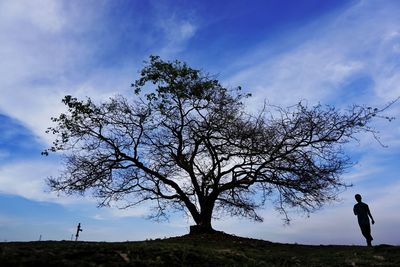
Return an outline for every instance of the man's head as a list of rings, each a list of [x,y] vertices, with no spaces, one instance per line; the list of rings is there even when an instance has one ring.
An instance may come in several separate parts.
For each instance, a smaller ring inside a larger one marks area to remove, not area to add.
[[[357,202],[361,202],[362,198],[360,194],[356,194],[355,197],[355,198]]]

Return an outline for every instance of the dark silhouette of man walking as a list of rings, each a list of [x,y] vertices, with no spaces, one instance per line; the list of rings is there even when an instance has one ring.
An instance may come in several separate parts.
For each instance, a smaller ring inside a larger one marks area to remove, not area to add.
[[[361,231],[363,235],[366,239],[368,247],[369,246],[371,246],[371,241],[374,239],[371,235],[371,229],[369,217],[371,218],[371,223],[374,224],[375,222],[372,216],[368,206],[367,204],[362,202],[362,198],[360,194],[355,194],[355,198],[358,203],[354,205],[353,211],[355,215],[356,215],[358,219],[358,223],[360,227]]]

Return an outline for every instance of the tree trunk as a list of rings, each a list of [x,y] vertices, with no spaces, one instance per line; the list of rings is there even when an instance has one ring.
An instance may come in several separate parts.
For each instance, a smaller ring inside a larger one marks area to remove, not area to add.
[[[205,206],[202,209],[201,215],[200,213],[197,222],[196,220],[196,225],[194,225],[190,226],[190,234],[209,234],[214,233],[217,231],[213,229],[211,224],[213,208],[214,206],[212,203],[211,205]]]
[[[217,231],[212,228],[211,225],[207,226],[203,225],[191,225],[190,228],[190,235],[207,234],[211,234],[217,232]]]

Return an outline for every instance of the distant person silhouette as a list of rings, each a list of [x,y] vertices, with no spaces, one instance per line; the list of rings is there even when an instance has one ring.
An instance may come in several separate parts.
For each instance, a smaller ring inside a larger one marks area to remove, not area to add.
[[[355,194],[355,198],[358,203],[354,205],[353,211],[355,215],[356,215],[358,219],[358,223],[360,227],[361,231],[363,235],[366,239],[368,247],[369,246],[371,246],[371,241],[374,239],[371,235],[371,229],[369,217],[371,218],[371,223],[374,224],[375,222],[372,216],[368,206],[367,204],[362,202],[362,198],[360,194]]]

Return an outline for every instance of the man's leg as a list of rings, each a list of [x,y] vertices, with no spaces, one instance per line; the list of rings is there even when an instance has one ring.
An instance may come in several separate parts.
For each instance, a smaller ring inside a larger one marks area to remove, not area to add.
[[[371,229],[369,224],[364,224],[366,225],[360,225],[361,231],[363,235],[366,239],[368,247],[369,246],[373,245],[371,243],[371,242],[373,239],[371,235]]]

